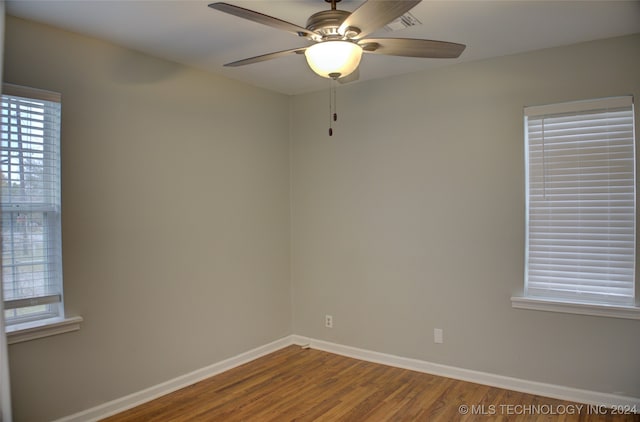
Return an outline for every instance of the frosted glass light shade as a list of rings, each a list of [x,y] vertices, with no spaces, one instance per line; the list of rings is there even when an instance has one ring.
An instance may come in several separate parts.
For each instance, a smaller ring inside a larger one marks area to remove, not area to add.
[[[323,77],[336,79],[351,74],[359,65],[362,55],[362,48],[358,45],[352,42],[344,41],[325,41],[313,45],[305,50],[305,54],[308,64],[314,72]]]

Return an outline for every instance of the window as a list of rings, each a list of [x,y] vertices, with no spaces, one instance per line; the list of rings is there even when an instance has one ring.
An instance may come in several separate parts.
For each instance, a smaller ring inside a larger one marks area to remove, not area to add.
[[[60,177],[60,119],[61,113],[60,94],[5,84],[3,88],[1,115],[1,165],[2,253],[2,280],[4,299],[5,319],[7,326],[56,317],[63,317],[62,298],[61,212]]]
[[[632,96],[626,96],[525,108],[526,200],[526,253],[524,299],[533,299],[613,307],[635,307],[636,219],[635,194],[636,189],[634,116]]]

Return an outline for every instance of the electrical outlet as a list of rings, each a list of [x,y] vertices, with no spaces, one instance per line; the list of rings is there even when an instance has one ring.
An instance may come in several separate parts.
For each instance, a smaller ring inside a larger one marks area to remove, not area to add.
[[[438,343],[439,344],[443,343],[443,329],[438,328],[434,328],[434,343]]]
[[[333,328],[333,319],[331,315],[325,315],[325,327],[328,328]]]

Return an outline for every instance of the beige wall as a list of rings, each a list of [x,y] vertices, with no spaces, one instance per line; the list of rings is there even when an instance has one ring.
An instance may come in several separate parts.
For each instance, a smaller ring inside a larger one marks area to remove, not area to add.
[[[633,94],[640,99],[640,37],[638,35],[453,66],[418,74],[345,86],[338,89],[339,118],[332,137],[327,137],[326,92],[297,96],[292,101],[292,274],[294,333],[347,345],[481,371],[595,391],[640,397],[640,321],[521,310],[511,308],[510,296],[522,292],[524,257],[524,223],[523,106],[606,96]],[[444,344],[433,344],[433,328],[444,328]],[[334,329],[324,329],[324,314],[332,314]]]
[[[59,30],[9,17],[6,25],[5,81],[61,92],[63,99],[62,145],[64,278],[66,310],[72,315],[82,315],[85,320],[80,331],[10,346],[13,403],[16,421],[44,421],[67,415],[140,390],[291,334],[289,267],[289,98]]]

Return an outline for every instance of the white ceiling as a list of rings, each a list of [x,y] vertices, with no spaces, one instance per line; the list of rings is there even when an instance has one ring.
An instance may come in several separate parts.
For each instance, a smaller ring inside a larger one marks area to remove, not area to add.
[[[296,94],[327,88],[327,80],[315,75],[307,66],[304,57],[297,55],[235,68],[224,68],[224,63],[271,52],[308,45],[306,41],[286,32],[231,16],[207,7],[209,0],[43,0],[10,0],[6,2],[8,14],[88,35],[155,56],[203,69],[254,85],[287,94]],[[542,1],[538,0],[464,1],[453,0],[437,1],[424,0],[410,11],[423,24],[394,32],[378,31],[375,35],[381,37],[425,38],[466,44],[467,48],[459,59],[427,59],[396,57],[369,54],[363,57],[360,67],[360,81],[419,71],[440,66],[640,32],[640,1]],[[331,6],[323,0],[227,0],[228,3],[255,10],[304,27],[308,16]],[[337,8],[352,11],[361,4],[362,0],[342,0]]]

